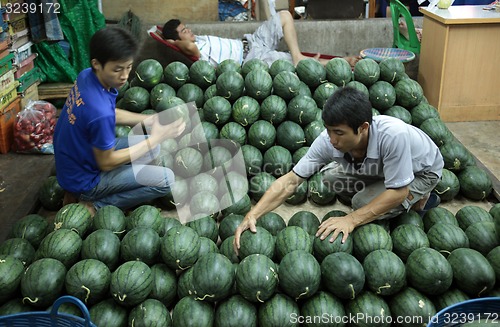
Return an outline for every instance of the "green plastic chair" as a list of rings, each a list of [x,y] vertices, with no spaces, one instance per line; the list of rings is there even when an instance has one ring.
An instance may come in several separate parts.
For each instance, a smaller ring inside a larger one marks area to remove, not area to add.
[[[393,26],[393,47],[398,48],[404,49],[412,52],[416,54],[420,54],[420,48],[421,46],[416,33],[414,23],[411,15],[407,7],[398,0],[390,0],[390,5],[391,15]],[[400,33],[399,26],[399,19],[402,15],[405,20],[408,30],[409,40],[404,35]]]

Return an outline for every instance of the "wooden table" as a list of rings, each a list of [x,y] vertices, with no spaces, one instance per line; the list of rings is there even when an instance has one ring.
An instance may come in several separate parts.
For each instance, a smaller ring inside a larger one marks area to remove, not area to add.
[[[500,12],[482,10],[482,6],[453,6],[448,9],[441,9],[435,8],[430,11],[425,7],[419,9],[424,14],[423,25],[423,35],[418,76],[418,81],[423,88],[424,94],[430,103],[437,108],[443,121],[465,121],[500,120]]]

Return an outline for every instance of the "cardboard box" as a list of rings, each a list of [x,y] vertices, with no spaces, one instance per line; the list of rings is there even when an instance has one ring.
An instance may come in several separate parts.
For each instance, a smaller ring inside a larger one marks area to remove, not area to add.
[[[18,80],[19,84],[17,88],[17,93],[22,93],[33,84],[39,82],[40,80],[40,75],[41,71],[38,67],[34,67],[34,68],[22,75]]]
[[[14,43],[11,49],[11,51],[14,55],[14,57],[13,61],[14,65],[18,65],[23,61],[30,57],[32,55],[32,51],[31,48],[33,44],[30,40],[28,42],[17,48],[14,48]]]
[[[13,66],[12,60],[14,56],[12,53],[7,54],[4,58],[0,59],[0,75],[2,75],[6,73],[11,70],[12,70]]]
[[[2,111],[9,106],[9,105],[17,96],[17,91],[15,86],[12,90],[8,91],[8,93],[4,96],[0,97],[0,111]]]
[[[5,109],[0,111],[0,153],[4,154],[10,151],[11,147],[13,143],[14,133],[14,127],[17,115],[21,109],[21,101],[20,97],[16,97]]]
[[[37,53],[33,53],[26,59],[25,60],[18,64],[12,66],[16,68],[16,72],[14,74],[15,78],[18,79],[24,74],[34,68],[34,60],[37,56],[38,54]]]
[[[20,94],[21,98],[21,108],[25,108],[27,104],[30,100],[34,101],[39,100],[38,87],[39,83],[37,82],[28,87],[24,92]]]
[[[19,17],[18,19],[9,21],[9,24],[12,29],[12,32],[15,33],[27,29],[29,24],[28,19],[27,17]]]
[[[0,75],[0,98],[6,95],[11,90],[15,83],[14,72],[13,70],[9,70],[9,71],[2,75]]]

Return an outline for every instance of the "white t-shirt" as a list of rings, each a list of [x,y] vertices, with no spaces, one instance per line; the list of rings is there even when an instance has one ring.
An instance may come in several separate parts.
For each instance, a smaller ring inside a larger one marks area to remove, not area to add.
[[[196,36],[195,42],[200,52],[200,59],[209,61],[212,65],[216,66],[220,63],[226,59],[232,59],[237,61],[240,65],[243,61],[243,44],[241,40],[237,39],[222,38],[220,37],[208,35],[204,35],[200,36]]]

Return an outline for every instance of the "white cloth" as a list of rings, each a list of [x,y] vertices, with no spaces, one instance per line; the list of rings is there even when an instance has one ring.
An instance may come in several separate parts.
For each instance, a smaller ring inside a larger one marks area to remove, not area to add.
[[[243,61],[243,44],[241,40],[237,39],[222,38],[217,36],[205,35],[200,36],[196,36],[195,42],[200,52],[200,59],[209,61],[212,65],[216,66],[224,60],[227,59],[232,59],[236,60],[240,65]]]

